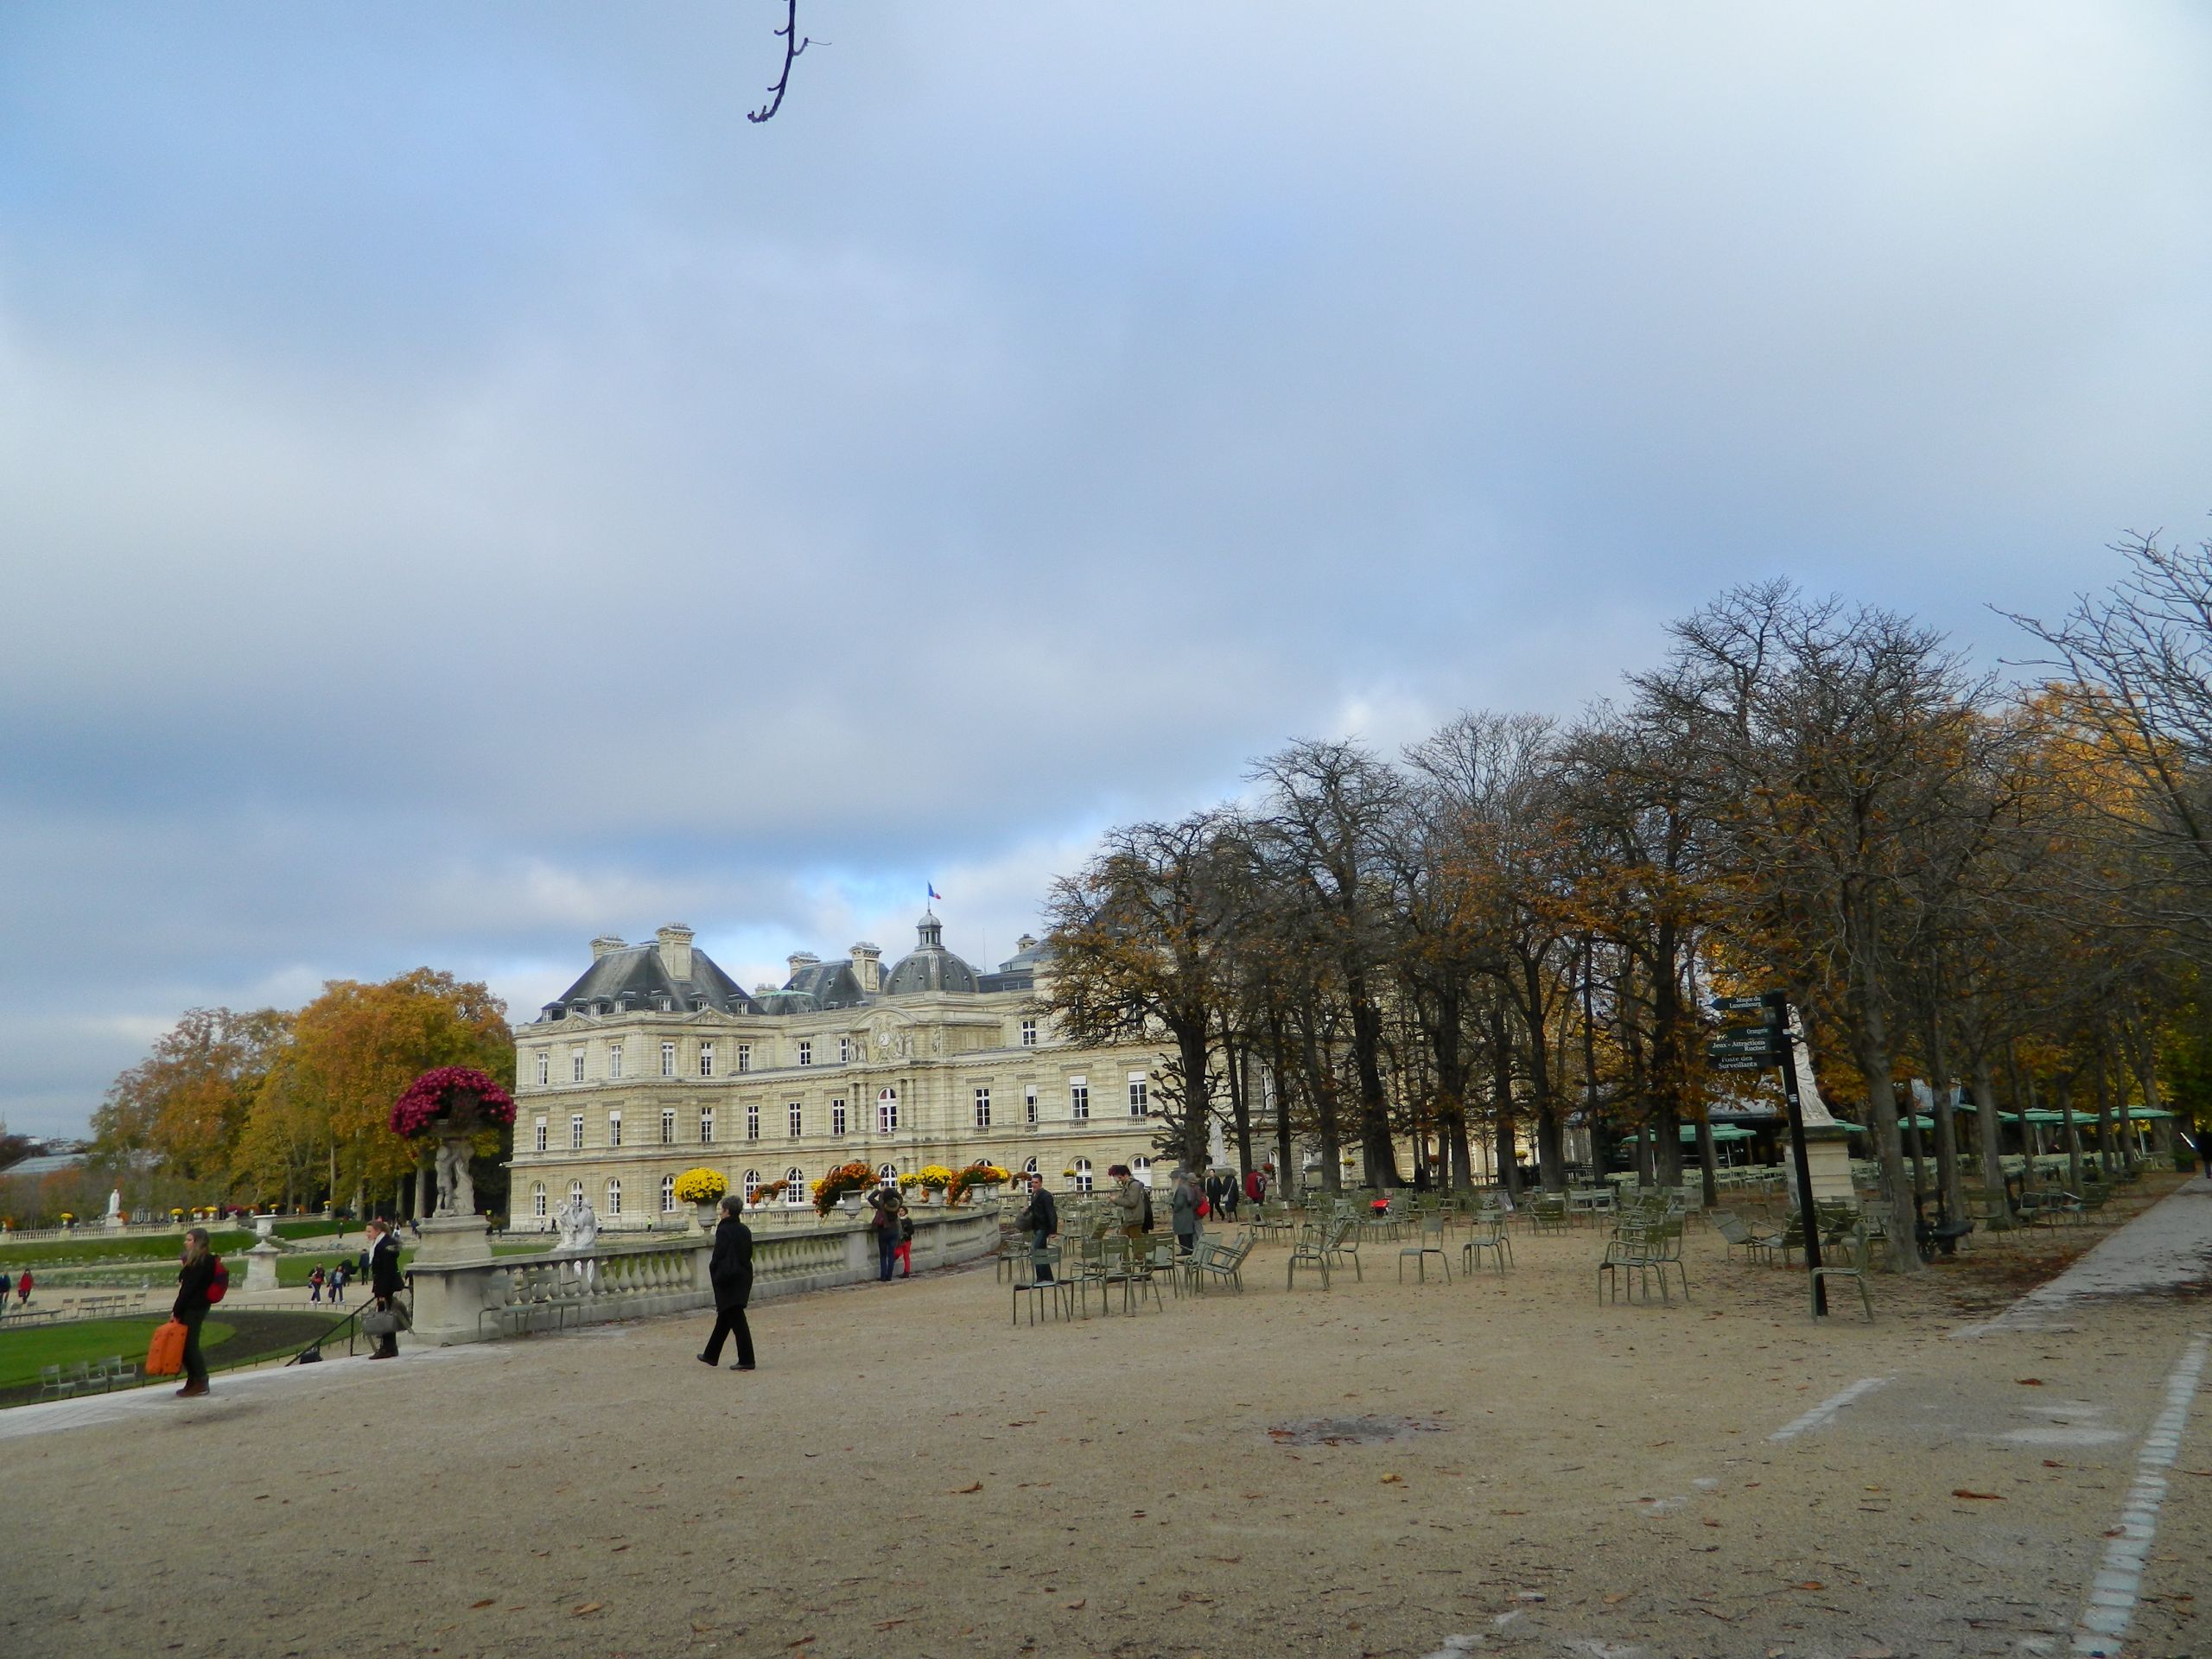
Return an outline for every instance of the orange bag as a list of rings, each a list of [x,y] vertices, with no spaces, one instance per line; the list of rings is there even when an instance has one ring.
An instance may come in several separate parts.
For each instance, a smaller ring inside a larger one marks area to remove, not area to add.
[[[148,1377],[170,1376],[180,1374],[183,1368],[183,1351],[188,1332],[183,1323],[172,1319],[158,1328],[151,1339],[143,1373]]]

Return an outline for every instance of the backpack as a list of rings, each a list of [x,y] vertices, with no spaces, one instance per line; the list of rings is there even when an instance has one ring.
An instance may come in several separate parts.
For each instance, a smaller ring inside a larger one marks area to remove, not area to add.
[[[207,1300],[212,1306],[221,1301],[226,1293],[229,1281],[227,1267],[219,1256],[213,1256],[213,1274],[207,1292]]]
[[[1154,1230],[1154,1215],[1150,1188],[1139,1184],[1142,1202],[1140,1224],[1142,1230],[1148,1232]]]

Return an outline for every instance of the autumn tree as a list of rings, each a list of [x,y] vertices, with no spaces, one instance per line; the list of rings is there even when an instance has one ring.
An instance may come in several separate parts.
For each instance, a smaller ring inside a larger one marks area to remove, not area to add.
[[[197,1184],[218,1182],[227,1193],[232,1187],[234,1155],[257,1093],[290,1036],[292,1016],[272,1008],[240,1012],[219,1007],[190,1009],[156,1044],[149,1057],[118,1077],[92,1117],[95,1160],[105,1163],[135,1158],[154,1160],[168,1172]]]
[[[1169,1063],[1154,1079],[1153,1103],[1162,1120],[1159,1145],[1195,1171],[1207,1160],[1215,1075],[1210,1051],[1228,995],[1226,956],[1243,894],[1240,852],[1229,843],[1231,823],[1223,813],[1199,813],[1172,823],[1142,823],[1112,830],[1101,851],[1080,874],[1055,881],[1046,906],[1052,972],[1043,1005],[1073,1041],[1087,1045],[1144,1040],[1164,1033],[1174,1049]]]
[[[424,967],[375,984],[334,980],[295,1018],[291,1051],[253,1104],[262,1121],[254,1127],[257,1147],[294,1147],[314,1140],[314,1130],[300,1128],[295,1114],[321,1112],[327,1128],[332,1195],[351,1191],[353,1207],[360,1209],[371,1193],[398,1192],[404,1179],[416,1171],[416,1149],[388,1131],[385,1122],[393,1102],[420,1071],[441,1065],[473,1065],[499,1077],[512,1076],[514,1053],[505,1005],[486,986]],[[505,1176],[497,1144],[478,1147],[480,1192],[487,1187],[495,1204]]]

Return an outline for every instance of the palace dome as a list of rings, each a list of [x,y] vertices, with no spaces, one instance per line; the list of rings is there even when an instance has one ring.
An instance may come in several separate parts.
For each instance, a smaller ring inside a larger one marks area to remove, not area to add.
[[[918,947],[897,963],[885,980],[884,995],[893,996],[935,992],[972,994],[981,990],[980,977],[973,967],[945,949],[942,941],[942,925],[933,913],[926,912],[918,925]]]

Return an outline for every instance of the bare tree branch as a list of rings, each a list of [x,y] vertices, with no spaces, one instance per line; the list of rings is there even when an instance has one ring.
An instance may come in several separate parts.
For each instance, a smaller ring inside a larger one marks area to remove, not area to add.
[[[767,88],[772,96],[771,101],[759,110],[747,112],[747,121],[757,124],[771,119],[779,111],[785,97],[792,65],[812,41],[810,38],[799,35],[797,28],[798,0],[786,0],[787,16],[785,26],[772,32],[785,41],[785,60],[779,78]]]

